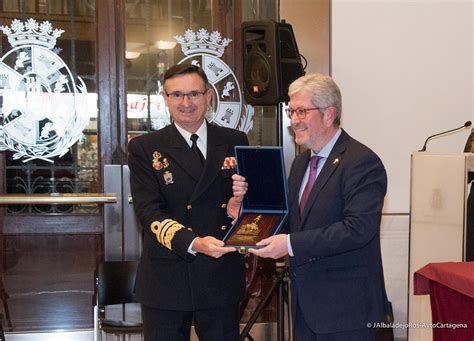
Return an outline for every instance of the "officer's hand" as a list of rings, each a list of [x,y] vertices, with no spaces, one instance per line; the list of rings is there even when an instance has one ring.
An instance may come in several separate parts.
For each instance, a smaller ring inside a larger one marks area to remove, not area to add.
[[[247,192],[248,184],[243,176],[237,174],[233,174],[232,176],[233,184],[232,188],[234,197],[240,198],[240,201],[243,201],[243,197],[246,193]]]
[[[211,236],[207,236],[205,237],[200,237],[196,239],[192,247],[193,251],[205,254],[209,256],[217,259],[229,252],[234,252],[237,250],[233,247],[226,247],[223,241]]]

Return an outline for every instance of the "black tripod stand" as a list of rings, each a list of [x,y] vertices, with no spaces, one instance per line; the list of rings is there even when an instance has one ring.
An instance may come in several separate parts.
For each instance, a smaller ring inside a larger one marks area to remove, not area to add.
[[[274,290],[277,289],[277,341],[284,341],[285,319],[285,301],[287,309],[286,314],[288,322],[289,340],[292,340],[291,334],[292,330],[291,325],[290,311],[289,286],[290,283],[286,267],[284,262],[276,262],[276,273],[273,277],[271,285],[268,289],[250,317],[249,320],[240,334],[240,341],[247,339],[250,341],[255,341],[249,333],[256,320],[270,299]]]

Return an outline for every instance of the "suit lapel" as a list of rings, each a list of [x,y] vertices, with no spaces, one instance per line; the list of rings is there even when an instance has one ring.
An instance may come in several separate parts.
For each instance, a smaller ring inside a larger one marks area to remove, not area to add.
[[[167,146],[170,151],[170,157],[187,173],[194,179],[199,182],[202,173],[201,166],[198,161],[193,152],[185,140],[173,124],[169,127],[169,138],[165,139]]]
[[[299,230],[301,225],[300,224],[301,219],[299,211],[299,194],[302,183],[303,178],[306,171],[310,156],[310,150],[306,150],[306,151],[296,158],[291,170],[291,175],[289,185],[289,198],[288,198],[290,205],[289,210],[291,215],[296,219],[293,228],[295,230]]]
[[[295,164],[293,166],[292,173],[292,178],[295,179],[293,183],[290,184],[289,189],[289,202],[292,203],[292,207],[290,209],[296,208],[299,212],[299,194],[303,179],[304,175],[306,171],[310,156],[310,151],[308,150],[295,160]]]
[[[317,199],[322,190],[327,182],[334,173],[340,163],[344,153],[346,149],[349,136],[343,131],[341,135],[334,146],[318,176],[310,194],[303,212],[301,216],[301,221],[304,222],[311,208]]]
[[[205,166],[200,179],[191,197],[191,202],[197,199],[212,183],[221,170],[222,165],[228,150],[228,144],[223,142],[222,143],[222,136],[220,136],[211,124],[207,123],[207,153]]]

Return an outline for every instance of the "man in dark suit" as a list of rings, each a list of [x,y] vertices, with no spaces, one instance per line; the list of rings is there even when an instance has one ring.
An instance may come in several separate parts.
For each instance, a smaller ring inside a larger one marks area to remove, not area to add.
[[[193,322],[199,339],[206,341],[239,340],[239,304],[245,290],[244,259],[230,247],[225,247],[222,241],[231,222],[227,212],[233,205],[231,176],[235,173],[234,145],[248,145],[247,135],[238,131],[209,124],[204,117],[211,108],[212,91],[204,71],[199,67],[188,64],[179,64],[169,69],[164,76],[164,97],[173,120],[172,124],[158,131],[132,139],[129,144],[129,157],[130,177],[134,209],[141,225],[144,229],[144,245],[137,276],[136,290],[141,303],[146,341],[190,340],[190,329]]]
[[[374,152],[348,135],[340,126],[342,109],[340,89],[331,78],[320,74],[302,76],[289,86],[290,103],[287,111],[295,136],[296,143],[308,149],[294,159],[289,176],[289,214],[287,234],[279,234],[265,239],[258,243],[262,248],[249,251],[261,257],[279,258],[289,255],[292,296],[292,312],[295,341],[347,341],[356,340],[365,341],[374,340],[376,323],[384,321],[384,314],[388,308],[383,275],[380,245],[380,225],[382,208],[387,186],[386,172],[380,159]],[[234,174],[234,195],[243,198],[247,185],[244,178]]]

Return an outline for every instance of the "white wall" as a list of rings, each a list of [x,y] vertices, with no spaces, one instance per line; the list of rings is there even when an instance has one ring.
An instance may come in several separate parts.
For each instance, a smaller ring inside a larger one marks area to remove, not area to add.
[[[473,78],[474,35],[473,30],[474,7],[472,1],[451,0],[439,1],[422,0],[412,1],[399,0],[395,1],[381,0],[376,1],[332,0],[331,42],[332,46],[332,75],[341,88],[343,96],[343,126],[350,134],[375,150],[381,157],[387,169],[389,182],[382,227],[382,249],[386,283],[388,295],[394,306],[395,322],[407,322],[408,260],[408,245],[410,190],[410,154],[421,148],[427,136],[462,125],[467,120],[474,121]],[[441,152],[462,152],[470,130],[464,131],[431,141],[428,145],[428,151]],[[407,330],[394,329],[395,337],[406,338]]]
[[[466,120],[473,120],[473,1],[448,0],[442,1],[419,0],[415,1],[396,1],[380,0],[376,1],[332,0],[332,75],[340,86],[343,94],[343,125],[353,137],[359,139],[374,149],[382,158],[389,174],[389,189],[385,207],[387,213],[401,213],[409,211],[409,185],[410,153],[421,148],[426,136],[462,125]],[[470,130],[431,141],[428,146],[428,151],[447,152],[462,152]]]

